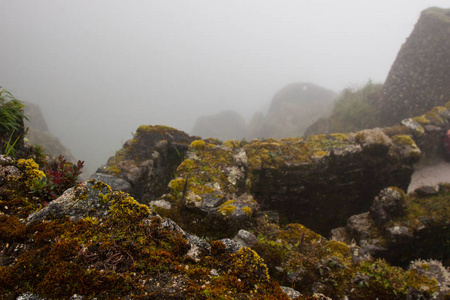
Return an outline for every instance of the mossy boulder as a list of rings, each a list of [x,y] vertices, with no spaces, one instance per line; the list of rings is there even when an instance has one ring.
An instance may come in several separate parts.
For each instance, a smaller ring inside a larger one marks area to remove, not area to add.
[[[262,257],[269,267],[269,274],[284,285],[293,287],[304,295],[313,298],[315,293],[325,295],[331,299],[407,299],[413,295],[420,294],[426,299],[430,299],[439,289],[437,282],[421,275],[414,271],[406,271],[399,267],[392,266],[384,260],[365,257],[361,260],[361,248],[347,245],[337,241],[327,239],[300,224],[292,224],[282,227],[267,221],[263,216],[259,221],[259,225],[257,233],[258,243],[253,248]]]
[[[450,262],[450,248],[448,243],[450,236],[449,222],[450,218],[450,188],[446,185],[441,185],[438,191],[433,194],[411,194],[407,195],[400,189],[393,187],[382,190],[373,203],[369,212],[353,216],[349,218],[343,234],[341,229],[333,231],[333,238],[348,243],[352,240],[374,257],[383,258],[392,263],[406,267],[411,260],[422,258],[433,258],[441,261],[448,266]],[[355,222],[355,220],[363,220],[363,222]]]
[[[114,176],[122,179],[128,182],[131,186],[130,192],[139,202],[147,204],[168,191],[167,185],[173,177],[178,166],[183,160],[188,147],[191,142],[197,139],[183,132],[170,127],[157,125],[158,126],[144,125],[137,129],[133,139],[127,141],[121,149],[117,151],[115,156],[111,157],[106,164],[98,169],[96,173],[102,173]],[[98,177],[94,173],[93,178]]]
[[[354,134],[337,134],[313,136],[306,139],[298,138],[255,140],[249,143],[233,141],[219,143],[215,140],[200,140],[192,142],[187,153],[186,159],[178,166],[175,180],[170,181],[171,193],[164,196],[164,200],[173,203],[170,216],[197,234],[214,234],[215,226],[197,226],[204,220],[220,222],[221,229],[219,235],[233,236],[239,230],[251,225],[251,217],[257,215],[258,208],[278,211],[284,222],[299,222],[325,235],[338,224],[343,225],[348,217],[356,213],[368,210],[370,204],[366,199],[374,197],[381,188],[394,184],[406,188],[409,183],[412,172],[412,165],[418,158],[420,151],[410,137],[397,135],[391,139],[380,129],[362,131]],[[183,209],[199,215],[187,214],[183,217]],[[242,228],[235,227],[236,219]],[[200,228],[204,231],[196,232]]]

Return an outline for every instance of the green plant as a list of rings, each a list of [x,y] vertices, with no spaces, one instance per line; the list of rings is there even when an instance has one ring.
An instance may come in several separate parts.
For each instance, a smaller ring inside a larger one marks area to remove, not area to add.
[[[340,95],[334,106],[332,116],[330,117],[331,125],[331,132],[354,132],[365,129],[375,127],[378,119],[378,113],[376,108],[369,100],[370,96],[380,92],[383,86],[382,84],[375,84],[368,80],[368,83],[362,87],[356,88],[348,88],[343,90]]]
[[[13,137],[15,130],[14,130],[9,139],[7,144],[5,148],[5,155],[8,156],[16,157],[16,152],[14,148],[18,141],[20,137],[20,135],[17,137],[15,141],[11,144],[11,141]]]
[[[31,192],[37,194],[46,200],[53,200],[59,197],[66,190],[76,185],[78,177],[81,174],[84,162],[78,161],[76,165],[66,161],[67,160],[61,155],[53,161],[44,169],[45,177],[35,178],[32,183]]]
[[[13,135],[17,132],[20,132],[21,129],[23,129],[23,119],[29,120],[28,119],[23,112],[24,105],[12,95],[9,91],[1,90],[0,93],[0,137],[3,137],[4,141],[8,140],[7,144],[2,146],[3,153],[7,155],[16,156],[15,147],[17,143],[20,139],[20,134],[16,137]]]

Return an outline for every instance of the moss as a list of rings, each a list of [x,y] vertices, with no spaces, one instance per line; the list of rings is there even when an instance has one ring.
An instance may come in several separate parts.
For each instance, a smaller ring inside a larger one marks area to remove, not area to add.
[[[165,133],[179,131],[174,128],[168,126],[158,125],[142,125],[137,128],[136,133],[138,135],[144,133],[156,132],[161,133]]]
[[[26,228],[25,224],[20,221],[16,216],[0,215],[0,241],[9,242],[9,243],[14,242],[18,242],[23,241],[25,232],[26,232]]]
[[[448,102],[443,106],[447,109],[450,110],[450,101]]]
[[[191,143],[190,148],[196,150],[204,150],[206,148],[206,144],[205,141],[201,140],[196,140]]]
[[[412,118],[412,120],[418,123],[423,126],[428,125],[431,123],[430,120],[427,119],[426,115],[421,115],[423,116],[420,116]]]
[[[445,123],[443,119],[441,117],[437,108],[435,108],[430,111],[426,113],[425,112],[425,117],[432,123],[437,125],[441,125]]]
[[[421,157],[421,152],[420,150],[412,138],[406,135],[396,135],[391,138],[394,143],[401,146],[408,151],[407,156],[409,158],[417,159]]]
[[[242,144],[241,141],[235,140],[228,140],[223,143],[223,146],[227,147],[231,149],[235,149],[241,147]]]
[[[248,286],[251,291],[258,287],[256,286],[261,284],[268,283],[270,278],[268,272],[267,266],[265,264],[263,259],[254,251],[246,247],[242,247],[237,253],[233,255],[232,260],[230,267],[231,274],[236,276],[243,281]]]

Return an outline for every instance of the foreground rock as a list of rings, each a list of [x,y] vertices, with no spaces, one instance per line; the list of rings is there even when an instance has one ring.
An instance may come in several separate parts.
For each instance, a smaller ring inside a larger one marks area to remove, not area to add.
[[[261,255],[228,239],[208,242],[186,232],[170,219],[161,217],[123,192],[113,191],[104,183],[93,180],[81,183],[65,192],[61,197],[45,205],[37,197],[30,197],[28,185],[31,179],[41,176],[32,160],[18,162],[0,156],[0,250],[0,298],[5,299],[136,299],[330,299],[347,298],[354,299],[401,299],[413,295],[427,300],[442,290],[434,281],[418,272],[404,271],[380,261],[366,261],[362,264],[355,264],[349,247],[344,244],[326,239],[299,224],[292,224],[283,229],[269,222],[266,217],[258,218],[254,234],[242,231],[238,235],[240,240],[250,242]],[[280,287],[273,277],[297,289]],[[393,279],[387,285],[384,280],[385,276]],[[415,269],[421,268],[424,263],[417,263]]]
[[[413,260],[421,258],[430,258],[442,261],[446,265],[450,265],[450,248],[447,242],[450,235],[450,185],[441,185],[437,190],[426,187],[418,189],[416,193],[406,195],[402,190],[392,187],[384,189],[375,199],[369,211],[349,218],[345,227],[333,230],[332,238],[339,241],[349,243],[353,241],[362,248],[363,252],[375,257],[383,258],[392,263],[399,265],[406,266]]]
[[[22,294],[21,299],[68,299],[72,297],[79,299],[130,299],[134,298],[157,299],[244,299],[260,297],[266,299],[289,299],[277,283],[269,277],[267,267],[257,253],[247,247],[237,248],[234,253],[221,241],[207,242],[185,232],[171,220],[162,218],[146,206],[138,203],[128,195],[111,189],[104,183],[92,180],[80,184],[64,193],[61,197],[22,219],[8,212],[25,210],[19,208],[27,201],[35,201],[39,208],[39,199],[28,198],[27,188],[8,192],[3,189],[15,182],[27,182],[34,174],[35,166],[28,164],[32,167],[22,170],[3,172],[0,190],[2,196],[0,220],[0,298],[13,299]],[[8,166],[14,167],[15,161],[4,161],[1,166],[2,170]]]
[[[177,178],[170,182],[171,193],[162,198],[170,204],[171,216],[187,228],[201,235],[216,236],[224,235],[233,236],[240,229],[251,224],[252,216],[256,216],[261,209],[277,211],[287,222],[299,222],[312,229],[326,235],[333,228],[344,224],[346,219],[356,213],[368,210],[371,203],[366,199],[372,199],[384,186],[395,185],[406,188],[409,183],[412,172],[412,165],[420,155],[420,151],[410,137],[402,135],[396,135],[391,138],[378,128],[348,135],[338,134],[332,135],[312,136],[307,139],[295,138],[280,140],[271,139],[246,143],[231,141],[220,144],[212,140],[193,142],[189,148],[186,158],[177,169]]]

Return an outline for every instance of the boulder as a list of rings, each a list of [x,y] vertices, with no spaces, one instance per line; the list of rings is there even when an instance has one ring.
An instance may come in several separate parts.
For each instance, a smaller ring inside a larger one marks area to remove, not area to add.
[[[124,144],[123,148],[116,152],[116,155],[110,158],[105,166],[101,166],[96,173],[111,175],[124,180],[121,184],[125,187],[131,186],[130,192],[132,196],[142,203],[149,204],[150,201],[155,200],[169,190],[168,185],[179,164],[183,161],[185,154],[190,143],[199,137],[192,137],[185,133],[170,127],[160,126],[143,125],[137,129],[133,139],[128,141]],[[94,174],[93,178],[104,176],[102,175]]]
[[[378,105],[381,112],[380,125],[390,126],[406,118],[423,114],[434,107],[442,105],[450,100],[450,54],[448,50],[450,46],[450,9],[444,9],[433,7],[423,11],[411,34],[401,48],[384,84],[383,94]]]
[[[346,243],[353,241],[372,257],[383,258],[396,265],[406,266],[413,260],[424,257],[437,259],[442,261],[447,265],[450,261],[450,249],[446,241],[450,234],[449,225],[450,213],[448,209],[448,200],[450,196],[448,185],[441,185],[435,193],[419,195],[415,193],[406,195],[400,189],[391,187],[382,190],[373,202],[369,212],[353,216],[349,218],[345,227],[332,230],[332,239]]]

